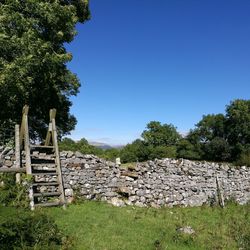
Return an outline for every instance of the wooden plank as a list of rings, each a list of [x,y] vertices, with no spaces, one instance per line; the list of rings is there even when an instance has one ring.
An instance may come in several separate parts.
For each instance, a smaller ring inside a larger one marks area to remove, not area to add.
[[[26,172],[26,168],[16,168],[12,167],[10,168],[0,168],[0,173],[25,173]]]
[[[42,145],[30,145],[31,148],[40,149],[54,149],[54,146]]]
[[[221,188],[219,180],[218,175],[216,175],[216,180],[217,190],[219,202],[219,204],[223,209],[225,206],[223,192]]]
[[[60,185],[56,182],[37,182],[32,184],[34,186],[55,186]]]
[[[58,196],[62,193],[58,192],[46,192],[42,193],[35,193],[33,194],[35,198],[36,197],[43,197],[54,196]]]
[[[49,146],[51,140],[52,126],[51,122],[50,121],[49,125],[46,137],[45,142],[45,146]]]
[[[64,203],[63,208],[66,209],[66,200],[64,190],[63,180],[62,175],[60,161],[60,156],[58,144],[57,137],[57,132],[55,120],[56,113],[56,109],[52,109],[51,111],[50,109],[50,117],[52,125],[52,141],[55,148],[56,161],[55,159],[58,175],[59,189],[60,193],[61,191],[60,200],[63,205]]]
[[[21,164],[21,157],[20,146],[19,129],[20,129],[18,124],[16,124],[15,127],[15,156],[16,168],[20,168]],[[17,173],[16,176],[16,183],[19,184],[21,183],[21,177],[20,173]]]
[[[23,113],[24,137],[24,144],[25,154],[25,158],[26,164],[25,162],[26,167],[26,171],[27,175],[32,175],[31,163],[30,152],[30,143],[28,125],[28,107],[26,104],[23,109]],[[29,188],[29,192],[30,206],[31,210],[34,210],[34,203],[33,188],[31,184]]]
[[[25,120],[28,115],[29,110],[29,106],[27,105],[26,104],[23,108],[23,113],[21,125],[20,132],[20,146],[22,149],[23,142],[25,131]]]
[[[33,172],[32,174],[33,176],[38,175],[47,175],[52,176],[56,176],[59,174],[56,172]]]

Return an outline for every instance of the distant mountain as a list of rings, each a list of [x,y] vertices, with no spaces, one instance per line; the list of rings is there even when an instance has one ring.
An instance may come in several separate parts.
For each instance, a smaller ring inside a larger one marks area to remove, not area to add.
[[[114,145],[112,146],[108,144],[99,142],[89,141],[89,144],[98,148],[105,149],[120,148],[125,147],[122,145]]]

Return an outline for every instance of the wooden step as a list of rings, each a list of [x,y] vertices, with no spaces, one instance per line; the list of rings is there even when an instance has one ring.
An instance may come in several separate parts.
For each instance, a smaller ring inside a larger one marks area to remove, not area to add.
[[[58,175],[58,173],[56,172],[44,172],[44,169],[43,171],[42,169],[43,172],[32,172],[32,175],[50,175],[55,176],[53,175]]]
[[[40,153],[49,153],[53,152],[55,148],[53,147],[55,146],[51,146],[37,145],[30,145],[30,149],[31,153],[35,151],[38,151]]]
[[[60,184],[56,182],[37,182],[32,184],[34,186],[56,186]]]
[[[32,162],[31,167],[48,167],[46,166],[51,167],[56,167],[55,162],[53,163],[40,163],[42,164],[33,163]]]
[[[48,149],[54,149],[54,146],[50,146],[40,145],[33,145],[35,144],[29,146],[33,149],[34,148]]]
[[[62,194],[59,192],[45,192],[43,193],[34,193],[33,196],[36,197],[42,197],[55,196],[59,196]]]
[[[35,204],[35,207],[49,207],[56,206],[60,206],[65,205],[59,201],[56,202],[47,202],[39,203]]]
[[[31,158],[31,164],[55,164],[55,159],[51,159],[39,158]]]

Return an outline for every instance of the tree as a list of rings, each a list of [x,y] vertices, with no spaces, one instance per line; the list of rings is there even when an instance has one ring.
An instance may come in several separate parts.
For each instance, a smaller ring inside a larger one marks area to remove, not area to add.
[[[149,152],[148,159],[152,160],[156,159],[169,158],[175,158],[176,156],[176,147],[174,146],[156,146],[154,147],[150,145],[149,144],[148,149]]]
[[[142,140],[138,139],[136,140],[130,144],[128,144],[123,148],[122,149],[120,154],[121,158],[121,161],[124,163],[131,162],[144,161],[148,160],[148,159],[150,152],[148,148]]]
[[[147,130],[144,130],[141,136],[144,140],[146,144],[154,146],[172,146],[176,144],[181,137],[174,126],[171,124],[163,124],[163,126],[160,122],[156,121],[151,121],[151,122],[147,124]]]
[[[196,154],[192,156],[196,157],[199,152],[200,158],[208,160],[214,160],[221,161],[230,160],[231,156],[231,150],[230,146],[227,141],[226,126],[226,117],[222,114],[215,114],[217,115],[212,114],[212,115],[203,116],[202,120],[197,123],[195,129],[190,131],[189,136],[188,134],[187,139],[193,146],[193,152],[191,155],[191,157],[194,152]],[[184,154],[183,150],[179,150],[179,154]],[[188,152],[189,155],[192,152]],[[189,149],[191,148],[189,145]]]
[[[204,158],[208,160],[217,161],[230,161],[231,159],[231,148],[228,142],[224,138],[218,137],[216,137],[212,139],[212,140],[205,144],[203,148],[204,152]]]
[[[199,136],[199,140],[202,142],[207,142],[212,140],[213,138],[218,137],[224,138],[225,136],[225,123],[226,119],[224,115],[222,114],[215,114],[217,115],[211,114],[213,115],[209,115],[203,116],[202,120],[196,124],[196,126],[195,133]]]
[[[177,154],[178,158],[182,158],[194,160],[198,160],[201,159],[202,151],[201,152],[200,147],[197,146],[197,143],[192,144],[189,140],[185,139],[181,139],[183,140],[180,140],[177,146]]]
[[[22,107],[27,103],[30,107],[30,111],[29,115],[30,119],[31,134],[33,138],[44,138],[48,121],[48,112],[50,108],[56,108],[58,113],[57,116],[57,124],[60,135],[66,134],[73,129],[76,123],[76,118],[68,112],[71,105],[69,97],[77,94],[80,84],[75,74],[66,68],[66,63],[72,59],[72,55],[66,51],[64,44],[72,41],[76,33],[75,26],[77,22],[83,22],[89,19],[88,0],[65,0],[55,1],[47,0],[43,1],[35,0],[2,0],[0,4],[1,21],[0,26],[0,101],[4,106],[0,111],[0,128],[12,127],[14,123],[20,123]]]
[[[241,100],[239,99],[232,102],[227,106],[226,110],[227,124],[226,122],[227,128],[228,139],[230,143],[231,144],[235,144],[239,143],[243,145],[245,144],[249,144],[250,142],[250,100]]]

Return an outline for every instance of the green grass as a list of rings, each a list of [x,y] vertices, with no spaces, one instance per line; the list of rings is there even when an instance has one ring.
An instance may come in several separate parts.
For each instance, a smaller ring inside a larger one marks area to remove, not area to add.
[[[159,250],[168,249],[172,250],[191,249],[240,249],[250,249],[250,205],[241,206],[230,203],[224,210],[218,207],[176,208],[165,208],[159,209],[130,207],[117,208],[105,203],[97,202],[85,202],[78,205],[70,205],[65,212],[62,208],[49,208],[44,210],[53,217],[61,230],[72,238],[74,243],[71,249],[80,250],[140,250]],[[194,235],[184,235],[176,231],[177,228],[190,225],[196,232]],[[0,222],[17,211],[6,208],[0,208]]]

